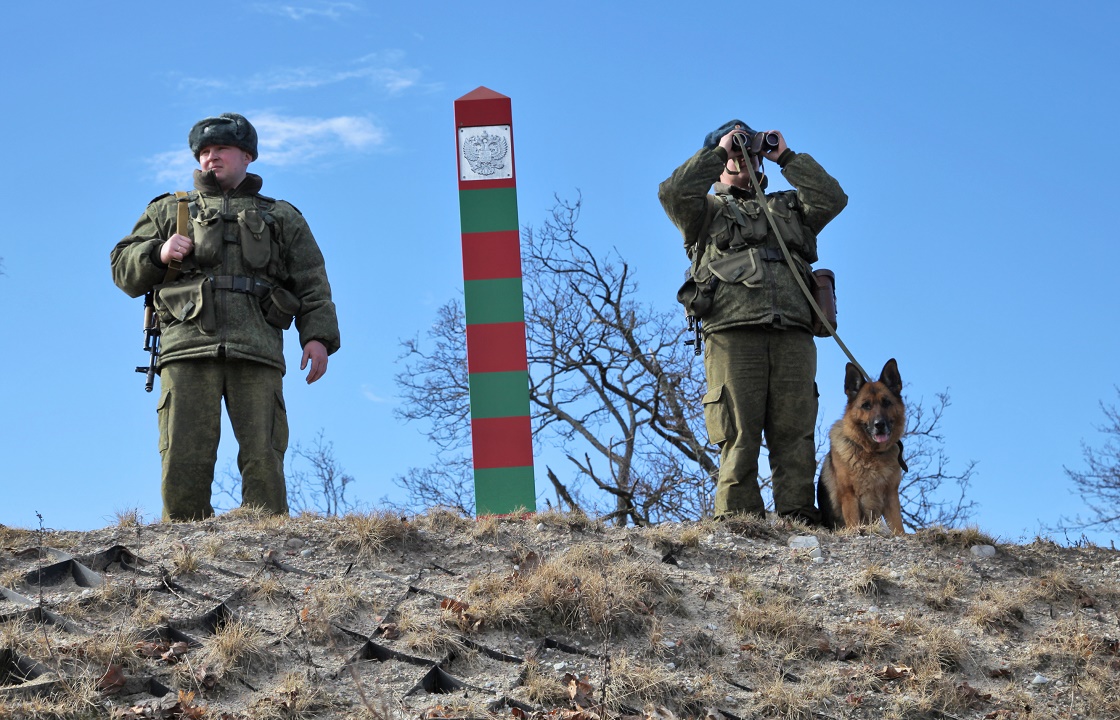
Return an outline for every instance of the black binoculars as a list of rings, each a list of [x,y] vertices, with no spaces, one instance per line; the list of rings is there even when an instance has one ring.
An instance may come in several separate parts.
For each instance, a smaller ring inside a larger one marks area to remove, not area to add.
[[[779,145],[779,134],[772,132],[757,132],[747,129],[736,131],[732,138],[733,147],[739,147],[744,154],[762,155],[776,149]]]

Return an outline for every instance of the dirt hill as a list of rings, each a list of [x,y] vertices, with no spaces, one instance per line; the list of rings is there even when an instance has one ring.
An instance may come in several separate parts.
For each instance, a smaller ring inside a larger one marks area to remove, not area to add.
[[[872,529],[840,535],[760,521],[607,529],[580,516],[551,513],[520,519],[467,520],[443,511],[404,520],[391,514],[275,519],[238,511],[205,522],[143,525],[127,514],[116,526],[85,533],[0,528],[0,717],[235,718],[727,718],[1120,718],[1120,553],[1105,548],[996,544],[977,531],[928,531],[895,539]]]

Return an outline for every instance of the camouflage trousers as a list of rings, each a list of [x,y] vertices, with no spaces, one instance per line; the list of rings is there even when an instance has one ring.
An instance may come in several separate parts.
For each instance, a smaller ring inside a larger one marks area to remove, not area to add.
[[[282,392],[282,371],[261,363],[214,358],[187,360],[169,363],[160,370],[161,397],[158,405],[159,447],[162,458],[163,520],[193,520],[212,516],[211,493],[221,429],[221,405],[223,398],[239,449],[237,461],[242,483],[242,506],[260,507],[274,514],[288,514],[283,461],[288,442],[288,424]]]
[[[720,464],[714,510],[716,518],[737,513],[764,514],[765,508],[758,481],[759,453],[765,435],[772,475],[775,510],[780,515],[800,514],[813,523],[820,519],[815,506],[814,480],[816,467],[814,435],[818,403],[815,381],[816,345],[809,331],[748,326],[716,332],[705,338],[705,365],[708,390],[703,401],[709,441],[720,446]]]

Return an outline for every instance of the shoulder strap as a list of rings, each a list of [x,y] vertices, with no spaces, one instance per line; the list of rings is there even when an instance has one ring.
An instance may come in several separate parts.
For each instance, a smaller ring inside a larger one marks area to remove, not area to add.
[[[706,200],[706,207],[704,217],[697,236],[697,240],[692,249],[691,259],[693,260],[693,266],[697,267],[702,259],[707,245],[708,239],[707,235],[713,218],[718,209],[718,202],[714,194],[709,194],[705,196]]]
[[[184,191],[176,191],[175,194],[177,202],[177,210],[176,233],[186,236],[189,235],[190,214],[189,213],[189,194]],[[171,282],[177,278],[180,272],[181,266],[181,261],[173,259],[169,263],[167,271],[164,278],[164,283]]]

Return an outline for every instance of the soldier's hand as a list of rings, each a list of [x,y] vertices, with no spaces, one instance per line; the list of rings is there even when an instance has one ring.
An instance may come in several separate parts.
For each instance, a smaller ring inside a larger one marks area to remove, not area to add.
[[[300,370],[306,369],[309,362],[311,363],[311,368],[306,378],[306,382],[310,384],[318,380],[326,373],[328,360],[328,354],[324,345],[320,342],[316,340],[311,340],[305,345]]]
[[[736,125],[735,128],[721,137],[718,146],[724,148],[727,152],[729,156],[733,154],[733,139],[736,133],[741,130],[741,126]]]
[[[165,265],[169,264],[173,260],[182,261],[185,257],[193,252],[193,241],[188,237],[178,234],[174,234],[163,244],[160,250],[160,259]]]
[[[769,130],[765,133],[776,135],[778,138],[778,144],[776,148],[762,155],[767,159],[776,162],[781,155],[788,147],[786,142],[780,131],[776,130]]]

